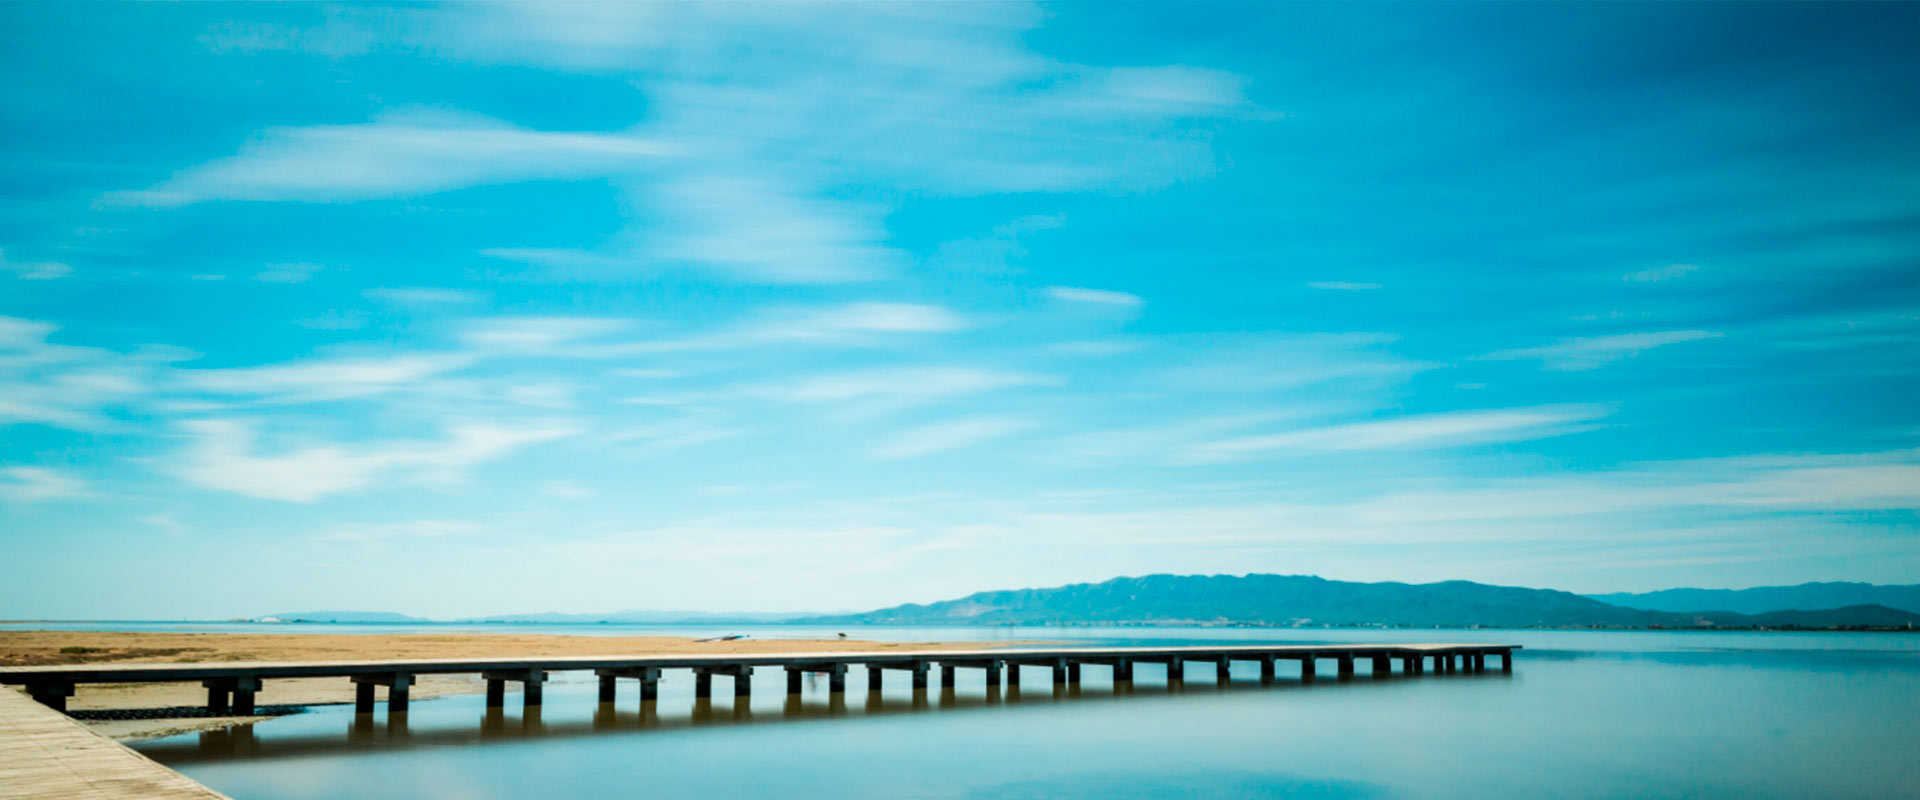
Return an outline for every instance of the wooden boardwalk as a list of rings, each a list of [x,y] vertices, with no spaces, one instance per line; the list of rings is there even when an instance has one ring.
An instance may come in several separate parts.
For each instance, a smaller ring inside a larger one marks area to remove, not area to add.
[[[208,689],[208,711],[250,714],[263,681],[289,678],[340,677],[357,684],[356,704],[361,712],[374,712],[375,686],[387,687],[389,712],[406,712],[410,687],[416,675],[478,673],[488,682],[488,706],[502,705],[506,682],[521,683],[524,704],[539,706],[549,671],[594,671],[600,678],[602,702],[613,702],[618,679],[638,680],[642,702],[654,700],[664,670],[692,671],[697,698],[710,697],[714,676],[731,679],[736,697],[749,695],[755,668],[785,669],[789,694],[799,694],[803,674],[827,674],[833,692],[844,692],[849,667],[865,667],[868,691],[879,691],[884,670],[910,673],[914,690],[927,689],[930,671],[938,664],[940,683],[952,688],[958,669],[984,671],[986,686],[1019,685],[1022,667],[1049,668],[1055,685],[1079,684],[1082,665],[1110,667],[1114,681],[1132,681],[1135,664],[1164,664],[1169,681],[1180,681],[1190,663],[1212,668],[1224,677],[1231,662],[1258,662],[1263,679],[1272,680],[1277,661],[1297,661],[1303,680],[1314,680],[1317,661],[1332,660],[1340,677],[1353,676],[1357,664],[1368,665],[1373,676],[1390,674],[1396,661],[1407,676],[1427,672],[1484,671],[1488,657],[1499,658],[1501,670],[1511,672],[1514,644],[1376,644],[1368,645],[1225,645],[1150,647],[1001,648],[977,650],[776,653],[639,656],[632,655],[309,662],[209,662],[186,664],[95,664],[71,666],[0,667],[0,684],[25,685],[33,698],[60,711],[77,686],[89,683],[199,682]]]
[[[1375,679],[1392,675],[1397,662],[1401,675],[1486,671],[1488,658],[1498,658],[1501,671],[1511,672],[1515,644],[1377,644],[1369,645],[1222,645],[1159,647],[1000,648],[976,650],[772,653],[697,655],[504,658],[303,662],[226,662],[0,667],[0,684],[26,686],[27,695],[0,687],[0,800],[19,798],[173,799],[222,797],[181,775],[79,725],[61,713],[77,686],[91,683],[200,682],[207,690],[209,712],[251,714],[263,681],[292,678],[337,677],[356,683],[356,711],[370,716],[375,710],[375,686],[386,687],[389,723],[405,719],[410,686],[417,675],[477,673],[487,681],[487,707],[494,711],[504,704],[505,683],[520,683],[526,709],[537,710],[549,672],[591,671],[599,677],[600,703],[613,703],[618,680],[637,680],[643,710],[655,703],[664,670],[691,671],[697,700],[707,700],[716,676],[731,680],[737,707],[749,697],[755,668],[784,669],[787,695],[797,701],[806,674],[825,674],[833,697],[843,699],[850,667],[865,667],[868,696],[878,698],[885,672],[907,672],[916,696],[924,696],[937,665],[938,683],[952,690],[959,670],[980,671],[990,695],[1004,685],[1017,692],[1024,667],[1047,671],[1056,689],[1080,684],[1083,665],[1107,669],[1115,686],[1132,684],[1136,665],[1156,665],[1170,686],[1182,682],[1191,664],[1211,669],[1216,682],[1230,681],[1232,663],[1257,662],[1263,684],[1275,680],[1277,662],[1297,662],[1301,681],[1315,681],[1317,662],[1334,661],[1336,679],[1349,680],[1363,664]]]
[[[0,688],[0,799],[123,800],[220,800],[226,797],[122,745],[93,732],[63,714],[16,691]]]

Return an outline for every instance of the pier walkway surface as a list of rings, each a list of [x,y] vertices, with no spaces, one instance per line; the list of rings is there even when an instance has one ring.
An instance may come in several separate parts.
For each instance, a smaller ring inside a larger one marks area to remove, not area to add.
[[[120,744],[95,733],[70,718],[15,691],[0,689],[0,799],[57,798],[76,800],[225,800],[220,794]]]
[[[1402,675],[1486,671],[1488,655],[1499,657],[1502,672],[1512,672],[1514,644],[1384,644],[1376,645],[1237,645],[1158,647],[1011,647],[971,650],[773,653],[637,656],[633,655],[293,662],[101,663],[80,665],[0,667],[0,684],[25,686],[27,695],[0,688],[0,798],[217,798],[222,796],[116,743],[94,734],[61,713],[79,684],[199,682],[206,689],[208,712],[250,716],[263,682],[282,678],[344,677],[356,684],[356,712],[374,714],[377,687],[386,687],[389,722],[404,719],[414,677],[431,674],[478,674],[486,681],[489,710],[504,705],[505,683],[519,683],[524,704],[530,711],[542,705],[542,689],[550,672],[593,671],[599,678],[599,702],[614,703],[618,680],[637,680],[643,711],[655,703],[664,670],[690,670],[696,699],[710,699],[715,674],[731,680],[736,706],[750,696],[755,668],[783,668],[788,697],[798,699],[806,674],[826,674],[832,695],[842,696],[850,667],[865,667],[867,691],[877,698],[886,671],[907,672],[916,695],[928,688],[930,671],[937,665],[941,686],[954,689],[958,670],[981,670],[989,693],[1019,687],[1023,668],[1046,670],[1056,688],[1080,684],[1083,665],[1105,666],[1116,686],[1131,685],[1136,664],[1161,665],[1169,686],[1182,683],[1191,665],[1212,666],[1214,680],[1227,683],[1233,662],[1258,663],[1263,684],[1275,680],[1278,661],[1298,662],[1300,681],[1315,681],[1319,662],[1333,660],[1338,680],[1354,678],[1357,664],[1366,664],[1371,678],[1392,676],[1397,661]]]
[[[848,667],[865,666],[868,691],[879,690],[884,670],[910,672],[914,689],[927,689],[929,669],[938,664],[943,685],[953,688],[957,669],[984,670],[986,685],[1019,684],[1022,667],[1050,668],[1055,685],[1079,684],[1082,664],[1107,665],[1115,681],[1131,681],[1135,664],[1165,664],[1168,680],[1181,681],[1189,663],[1211,664],[1222,677],[1232,662],[1258,662],[1263,679],[1272,680],[1277,661],[1297,661],[1302,679],[1314,680],[1317,661],[1334,660],[1339,677],[1353,676],[1356,663],[1366,663],[1374,676],[1390,674],[1396,661],[1405,675],[1440,672],[1485,670],[1487,656],[1499,656],[1502,669],[1511,672],[1513,644],[1392,644],[1388,645],[1248,645],[1149,647],[998,648],[977,650],[775,653],[714,655],[600,656],[314,662],[208,662],[184,664],[99,664],[0,668],[0,684],[21,685],[39,702],[61,711],[77,685],[89,683],[200,682],[208,691],[208,711],[251,714],[255,696],[265,679],[343,677],[357,684],[357,710],[372,713],[376,686],[387,687],[389,712],[405,712],[413,678],[422,674],[479,674],[487,681],[489,706],[501,705],[506,682],[521,683],[525,705],[540,705],[547,672],[593,670],[600,678],[601,702],[613,702],[617,679],[638,680],[643,702],[655,700],[663,670],[684,669],[694,673],[696,698],[710,697],[713,675],[730,678],[736,696],[749,696],[754,668],[784,668],[789,693],[799,693],[803,674],[827,674],[832,692],[844,692]]]

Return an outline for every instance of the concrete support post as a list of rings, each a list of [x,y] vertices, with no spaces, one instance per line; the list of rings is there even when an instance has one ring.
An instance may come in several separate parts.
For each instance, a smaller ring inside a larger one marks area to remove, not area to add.
[[[1277,671],[1276,666],[1276,659],[1271,656],[1263,656],[1260,660],[1260,679],[1262,683],[1271,683],[1275,680]]]
[[[495,709],[504,707],[505,681],[500,679],[486,679],[486,708]]]
[[[883,670],[879,664],[866,664],[867,680],[867,691],[870,693],[881,692],[883,688]]]
[[[603,704],[611,704],[615,702],[617,697],[616,678],[611,675],[601,674],[599,678],[599,702]]]
[[[1391,673],[1391,659],[1385,656],[1376,656],[1372,658],[1371,672],[1373,676],[1378,677],[1387,675]]]
[[[1004,662],[998,661],[990,661],[985,668],[986,676],[986,686],[991,689],[996,689],[1002,684],[1002,671],[1005,667]]]
[[[375,699],[375,684],[369,682],[355,681],[355,688],[356,704],[355,709],[357,714],[368,715],[374,713]]]
[[[67,704],[67,698],[74,694],[74,684],[70,682],[42,682],[27,685],[28,693],[34,700],[55,710],[65,712]]]
[[[411,676],[407,674],[396,674],[392,678],[388,688],[388,716],[390,721],[394,715],[407,713],[411,681]],[[533,702],[537,704],[537,691],[530,683],[529,688]]]
[[[926,691],[927,687],[929,667],[928,662],[914,662],[911,669],[912,681],[911,688],[916,691]]]
[[[845,694],[847,665],[843,664],[835,664],[828,670],[830,694],[841,695]]]
[[[657,702],[658,696],[658,687],[662,672],[656,668],[643,668],[639,673],[639,678],[641,685],[641,700],[643,705]]]
[[[1078,662],[1069,662],[1066,667],[1067,671],[1067,680],[1069,684],[1078,685],[1081,681],[1081,664]]]
[[[948,690],[956,689],[956,674],[955,667],[951,664],[947,663],[943,663],[940,671],[942,687]]]
[[[1310,656],[1304,656],[1301,660],[1301,677],[1303,682],[1310,682],[1316,679],[1316,659]]]
[[[244,677],[234,679],[232,684],[233,696],[233,713],[238,716],[252,716],[255,712],[255,702],[256,694],[261,687],[261,680],[256,677]]]
[[[1166,672],[1166,680],[1169,685],[1174,685],[1183,683],[1184,679],[1184,662],[1180,659],[1176,657],[1167,661]]]
[[[203,685],[207,690],[206,710],[213,715],[223,715],[228,713],[230,708],[229,697],[230,691],[225,681],[213,680],[203,681]]]
[[[1133,679],[1133,664],[1130,660],[1124,659],[1118,659],[1113,666],[1113,681],[1116,683],[1130,683]]]
[[[1352,678],[1355,672],[1354,658],[1350,655],[1341,655],[1337,661],[1338,676],[1341,678]]]
[[[711,699],[712,673],[704,669],[695,669],[695,699]]]
[[[1068,664],[1063,660],[1056,662],[1051,668],[1053,686],[1062,687],[1067,686],[1068,680]]]
[[[1511,674],[1513,670],[1513,656],[1510,650],[1499,652],[1501,658],[1502,670],[1503,673]]]
[[[750,698],[752,687],[752,677],[753,668],[749,666],[741,666],[733,675],[735,700]]]
[[[1006,667],[1006,683],[1009,688],[1017,689],[1020,685],[1021,671],[1021,665],[1016,662],[1007,662]]]
[[[521,683],[523,688],[523,709],[534,709],[542,705],[543,699],[542,689],[547,676],[543,670],[512,670],[482,672],[482,678],[488,680],[513,681]],[[608,683],[615,676],[606,672],[597,672],[601,680],[602,702],[610,702]]]
[[[785,669],[786,681],[786,686],[787,694],[791,697],[802,694],[803,677],[803,672],[799,669],[793,667],[789,667]]]

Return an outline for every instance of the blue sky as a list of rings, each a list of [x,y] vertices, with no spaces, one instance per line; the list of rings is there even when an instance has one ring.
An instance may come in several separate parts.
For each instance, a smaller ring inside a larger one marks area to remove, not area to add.
[[[0,4],[0,617],[167,618],[348,607],[433,615],[632,609],[848,609],[1151,572],[1303,572],[1354,580],[1470,580],[1595,591],[1850,580],[1920,581],[1920,350],[1920,61],[1914,5],[901,4],[841,6],[480,4],[412,6]]]

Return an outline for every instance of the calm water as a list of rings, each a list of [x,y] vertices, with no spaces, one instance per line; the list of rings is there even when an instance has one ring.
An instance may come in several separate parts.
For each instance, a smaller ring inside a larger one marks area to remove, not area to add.
[[[1087,667],[1081,690],[1057,695],[1039,670],[1018,694],[987,695],[979,671],[962,671],[958,692],[914,695],[894,672],[882,697],[870,698],[856,669],[844,707],[830,705],[824,685],[810,686],[798,707],[787,705],[780,670],[761,670],[751,708],[734,708],[729,695],[697,708],[686,673],[667,674],[656,718],[641,719],[635,684],[622,683],[620,703],[599,708],[591,676],[557,675],[540,715],[524,719],[513,696],[504,715],[489,717],[479,696],[417,701],[404,724],[357,724],[349,707],[327,707],[228,733],[187,735],[138,745],[140,750],[235,798],[530,797],[1412,797],[1920,797],[1920,636],[1890,634],[1132,629],[859,629],[850,636],[892,640],[1074,640],[1094,644],[1242,642],[1497,641],[1526,645],[1514,672],[1373,680],[1367,676],[1302,685],[1284,664],[1280,682],[1262,687],[1251,663],[1223,688],[1203,668],[1170,693],[1158,667],[1139,666],[1132,692],[1116,693],[1102,667]],[[821,632],[772,626],[750,631],[760,637],[814,636]],[[593,626],[609,633],[642,633],[660,628]]]

